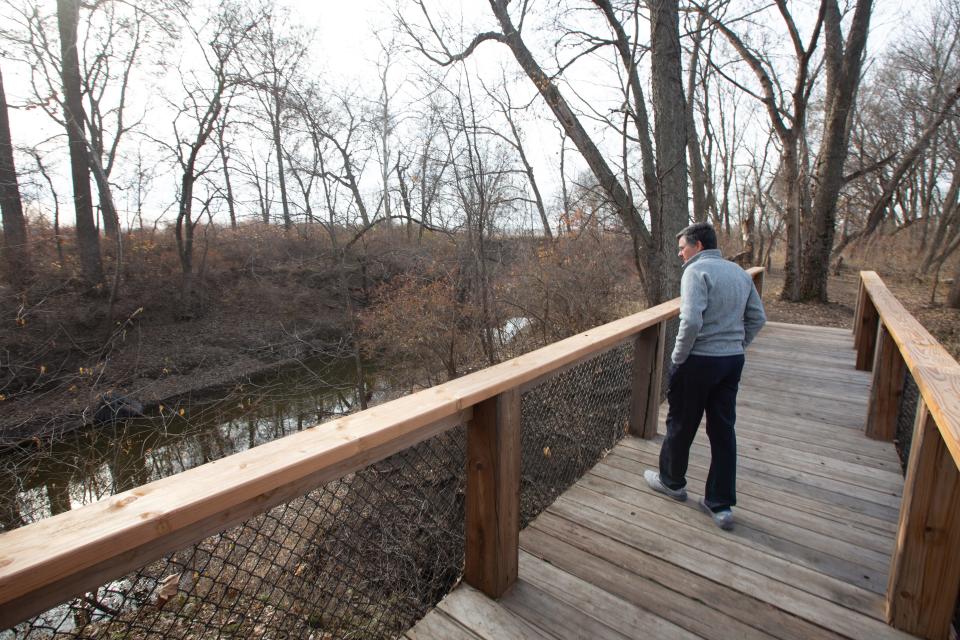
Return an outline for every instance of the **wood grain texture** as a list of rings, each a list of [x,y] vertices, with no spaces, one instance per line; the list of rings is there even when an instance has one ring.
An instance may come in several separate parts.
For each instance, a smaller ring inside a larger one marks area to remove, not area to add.
[[[656,434],[663,373],[664,350],[666,328],[664,323],[660,323],[639,333],[634,340],[634,355],[632,373],[632,388],[629,433],[642,438],[653,438]]]
[[[552,637],[487,597],[481,592],[473,588],[469,584],[463,583],[459,587],[440,602],[438,609],[463,626],[463,621],[468,621],[471,632],[485,640],[501,640],[507,638],[519,640],[548,640]]]
[[[892,441],[896,432],[897,418],[905,380],[906,365],[897,345],[891,336],[885,325],[881,322],[880,326],[873,367],[873,377],[871,387],[870,403],[868,409],[865,432],[868,437],[879,440]]]
[[[896,547],[893,556],[887,593],[887,620],[896,627],[925,638],[944,639],[949,637],[951,623],[960,585],[960,511],[960,473],[932,417],[922,402],[918,409],[906,480],[906,493],[901,512]]]
[[[470,410],[424,423],[437,412],[436,405],[411,406],[408,399],[397,408],[399,415],[384,416],[383,406],[337,420],[187,471],[0,535],[0,628],[4,628],[85,591],[145,565],[155,559],[232,526],[469,419]]]
[[[873,362],[879,316],[877,308],[869,293],[866,281],[862,279],[861,284],[863,291],[857,306],[857,314],[855,318],[855,328],[856,369],[863,371],[870,371]]]
[[[929,332],[907,310],[889,290],[875,272],[861,272],[861,279],[864,287],[891,337],[896,344],[905,363],[920,390],[921,396],[937,426],[956,463],[960,466],[960,365]]]
[[[513,389],[476,405],[468,430],[465,524],[466,552],[464,580],[491,598],[499,598],[517,579],[517,557],[519,546],[520,434],[521,407],[519,390]]]

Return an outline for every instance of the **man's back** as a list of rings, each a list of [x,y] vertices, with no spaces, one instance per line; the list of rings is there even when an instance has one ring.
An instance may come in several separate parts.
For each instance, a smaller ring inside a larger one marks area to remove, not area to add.
[[[765,316],[760,299],[748,274],[736,264],[725,260],[718,249],[703,250],[685,264],[681,284],[681,324],[674,353],[674,362],[683,362],[689,354],[712,356],[741,355],[765,322]]]

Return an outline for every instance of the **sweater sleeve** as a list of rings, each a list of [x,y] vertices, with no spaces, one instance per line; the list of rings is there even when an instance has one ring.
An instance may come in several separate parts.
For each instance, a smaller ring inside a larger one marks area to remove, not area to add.
[[[766,317],[764,308],[761,299],[751,282],[750,291],[744,313],[744,348],[746,348],[754,339],[766,322]]]
[[[681,279],[681,287],[680,322],[674,349],[671,358],[674,364],[681,364],[688,358],[703,324],[703,313],[707,306],[708,298],[708,290],[704,275],[693,270],[686,270]]]

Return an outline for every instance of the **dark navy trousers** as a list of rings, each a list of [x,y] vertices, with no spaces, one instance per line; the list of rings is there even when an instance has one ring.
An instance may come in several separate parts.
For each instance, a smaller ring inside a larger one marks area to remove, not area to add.
[[[735,434],[736,398],[744,362],[744,355],[720,356],[691,355],[670,373],[667,396],[669,405],[666,421],[667,433],[661,449],[659,463],[661,481],[672,490],[685,487],[690,449],[702,419],[706,413],[706,428],[711,448],[711,461],[705,489],[705,500],[708,507],[716,511],[736,505],[736,439]]]

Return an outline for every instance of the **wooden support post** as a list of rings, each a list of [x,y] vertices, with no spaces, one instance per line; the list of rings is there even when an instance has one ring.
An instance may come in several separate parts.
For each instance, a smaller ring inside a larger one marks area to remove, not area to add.
[[[476,405],[468,430],[466,506],[466,546],[465,581],[492,598],[498,598],[507,591],[517,579],[518,569],[519,534],[520,446],[521,398],[519,389],[513,388]]]
[[[887,621],[896,628],[924,638],[945,639],[949,637],[949,630],[960,586],[960,510],[960,472],[924,402],[920,400],[918,408],[904,489],[895,549],[893,554],[886,597]]]
[[[662,322],[641,331],[634,339],[634,350],[632,390],[632,404],[628,432],[641,438],[650,439],[656,436],[662,382],[666,325]]]
[[[855,346],[857,351],[856,370],[870,371],[873,363],[879,320],[879,315],[870,297],[865,290],[862,290],[855,320]]]
[[[879,323],[878,336],[873,367],[873,373],[865,432],[869,438],[891,442],[895,436],[897,417],[905,380],[906,365],[898,346],[883,323]]]
[[[857,347],[859,338],[861,321],[861,311],[863,300],[867,294],[865,285],[861,277],[859,282],[857,298],[856,298],[853,324],[854,346],[855,350]]]

